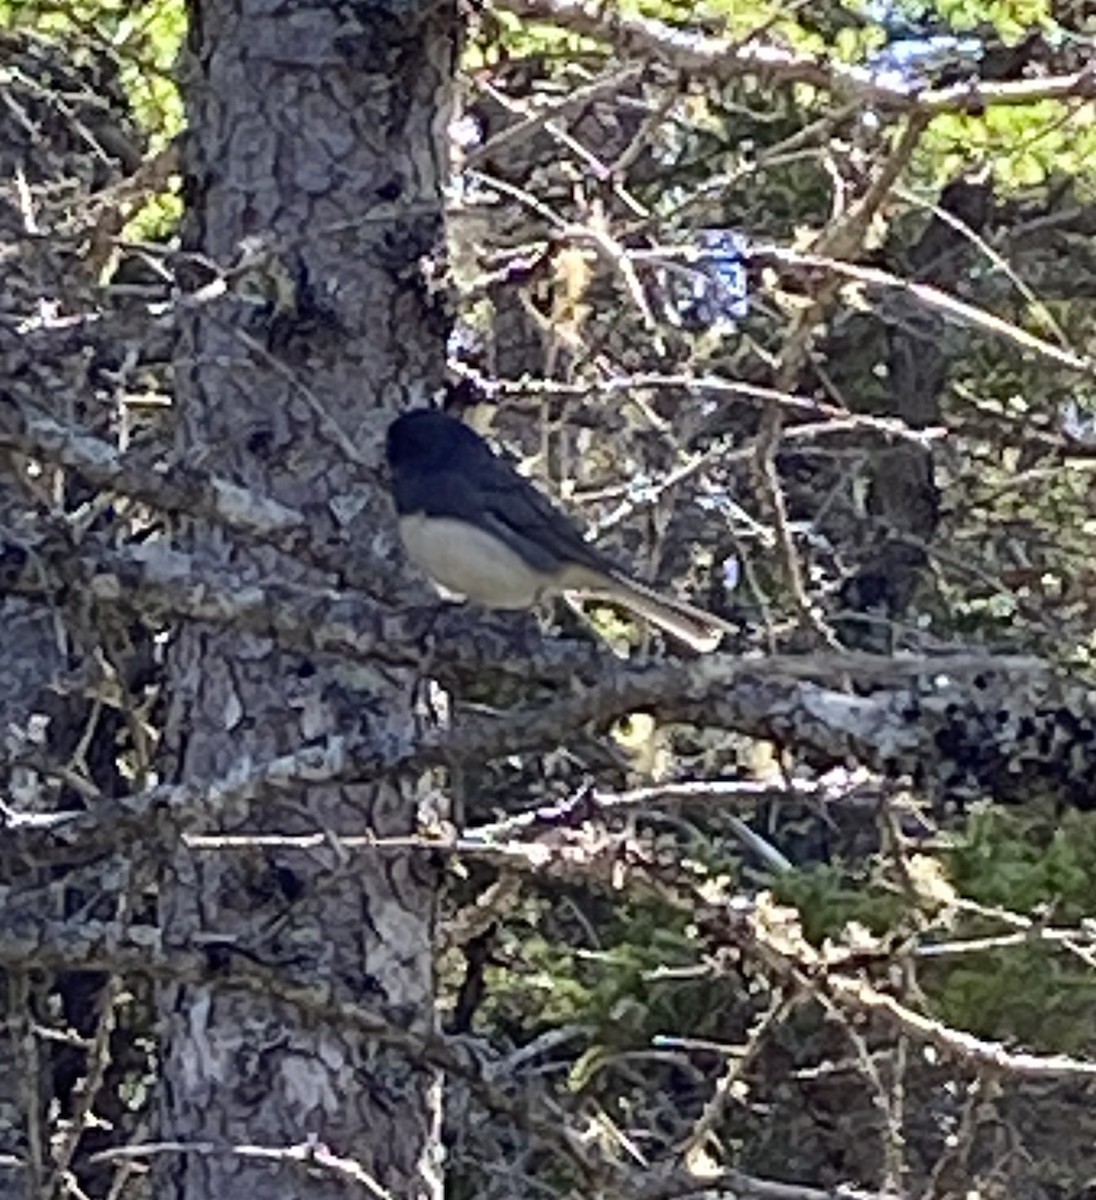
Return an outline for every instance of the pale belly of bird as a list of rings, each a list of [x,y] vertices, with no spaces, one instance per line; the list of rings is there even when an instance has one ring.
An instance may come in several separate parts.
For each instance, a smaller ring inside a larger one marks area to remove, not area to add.
[[[545,578],[527,565],[522,557],[495,537],[463,521],[414,514],[401,517],[399,523],[400,535],[409,558],[444,590],[491,608],[514,609],[531,607],[543,596]]]

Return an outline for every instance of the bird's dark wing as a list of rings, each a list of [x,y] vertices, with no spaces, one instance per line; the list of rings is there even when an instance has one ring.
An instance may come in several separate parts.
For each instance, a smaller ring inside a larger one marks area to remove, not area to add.
[[[415,471],[394,472],[393,491],[399,513],[424,513],[429,516],[451,517],[477,524],[495,534],[537,570],[553,575],[568,563],[579,563],[595,570],[612,570],[612,565],[584,540],[574,523],[508,463],[488,451],[471,463],[467,459],[428,474]]]
[[[612,571],[612,564],[585,540],[573,521],[532,484],[505,461],[493,457],[490,464],[484,463],[476,478],[485,515],[494,530],[539,569],[555,572],[568,564],[581,564],[597,571]]]

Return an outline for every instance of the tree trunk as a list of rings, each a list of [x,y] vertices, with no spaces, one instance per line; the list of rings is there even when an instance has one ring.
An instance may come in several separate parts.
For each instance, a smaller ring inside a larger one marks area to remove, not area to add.
[[[255,304],[254,279],[193,308],[179,341],[177,387],[181,449],[222,475],[310,514],[317,544],[389,549],[395,528],[379,470],[384,430],[395,409],[426,396],[441,380],[447,329],[423,283],[422,260],[441,251],[446,115],[458,35],[453,4],[314,6],[282,11],[253,0],[192,2],[188,61],[188,248],[222,266],[238,261],[242,241],[257,261],[261,303]],[[176,982],[163,993],[163,1138],[192,1148],[160,1157],[160,1195],[295,1197],[345,1194],[348,1174],[363,1171],[397,1196],[438,1196],[436,1082],[430,1071],[347,1030],[314,1027],[302,1011],[213,983]],[[275,849],[181,850],[162,888],[164,932],[169,945],[218,945],[218,964],[256,959],[344,1001],[381,1007],[413,1028],[428,1029],[433,1019],[432,930],[436,882],[422,856],[344,856],[338,835],[371,830],[382,836],[415,829],[415,796],[390,784],[292,788],[250,804],[209,812],[208,831],[330,834],[315,851]],[[178,779],[209,779],[328,734],[364,730],[390,746],[412,738],[413,678],[392,670],[345,671],[283,651],[272,639],[191,626],[173,651],[168,742]],[[231,570],[242,582],[272,579],[317,588],[333,582],[270,549],[242,551],[215,529],[194,524],[189,538],[195,562]],[[345,1166],[303,1164],[277,1152],[310,1141],[326,1146]]]

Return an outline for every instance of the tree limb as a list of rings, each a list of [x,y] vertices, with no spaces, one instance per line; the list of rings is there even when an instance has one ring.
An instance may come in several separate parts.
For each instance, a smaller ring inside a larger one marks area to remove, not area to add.
[[[737,42],[667,25],[654,19],[619,12],[593,0],[496,0],[496,6],[528,20],[553,22],[579,34],[608,42],[622,56],[656,60],[672,70],[722,82],[755,76],[773,84],[808,84],[843,99],[852,98],[876,110],[932,116],[944,113],[979,113],[991,105],[1010,105],[1096,96],[1096,69],[1091,64],[1071,73],[1010,81],[974,80],[942,88],[917,88],[888,84],[872,76],[867,70],[757,41]]]

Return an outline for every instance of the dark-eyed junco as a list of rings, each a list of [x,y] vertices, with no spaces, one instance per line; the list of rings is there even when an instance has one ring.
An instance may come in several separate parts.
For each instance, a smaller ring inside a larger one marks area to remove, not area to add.
[[[729,627],[725,622],[691,605],[664,596],[629,578],[584,539],[574,524],[470,427],[438,409],[417,409],[401,415],[390,425],[387,436],[387,454],[402,541],[410,558],[442,588],[492,608],[513,609],[530,607],[546,597],[566,592],[616,603],[644,617],[699,651],[714,650]]]

